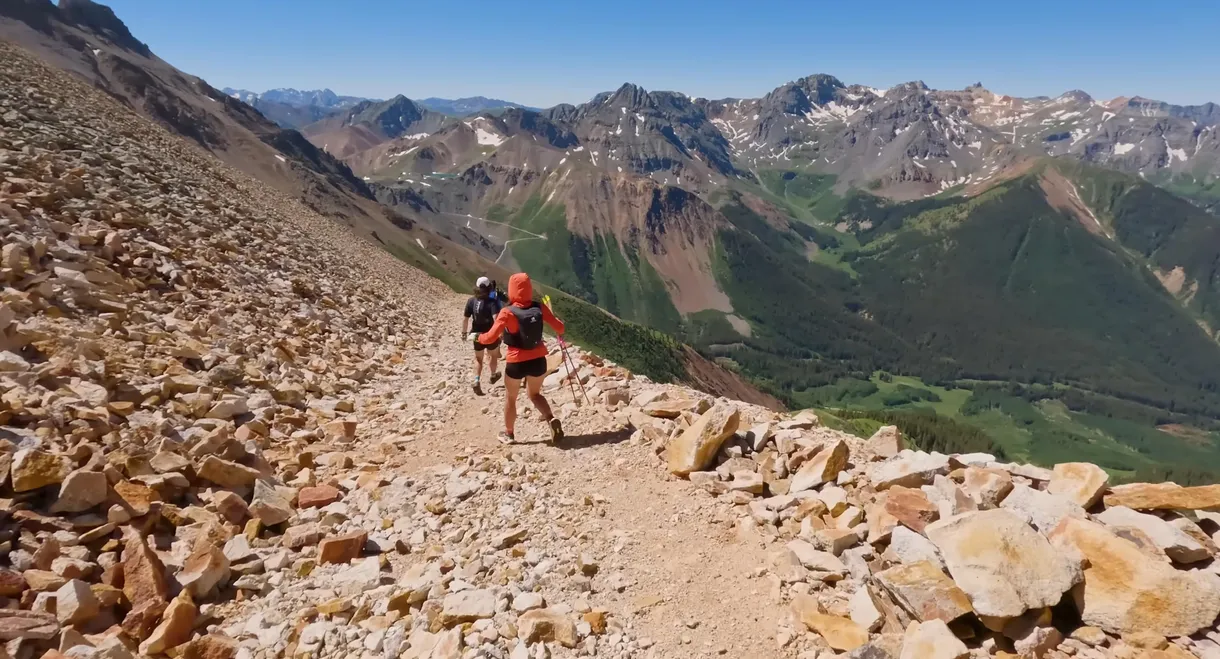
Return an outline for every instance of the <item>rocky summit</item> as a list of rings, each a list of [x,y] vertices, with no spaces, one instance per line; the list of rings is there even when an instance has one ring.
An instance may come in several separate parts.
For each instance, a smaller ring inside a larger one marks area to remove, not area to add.
[[[469,345],[457,332],[463,298],[294,200],[259,184],[70,77],[0,43],[0,451],[0,652],[9,657],[244,659],[287,657],[474,659],[759,657],[913,659],[984,657],[1220,657],[1219,507],[1213,487],[1110,483],[1106,472],[1085,462],[1046,468],[924,450],[890,426],[868,440],[824,427],[814,413],[783,414],[679,386],[659,384],[576,347],[568,370],[555,352],[545,390],[568,434],[552,444],[537,413],[524,409],[513,447],[496,442],[504,389],[491,384],[482,398],[468,389]]]

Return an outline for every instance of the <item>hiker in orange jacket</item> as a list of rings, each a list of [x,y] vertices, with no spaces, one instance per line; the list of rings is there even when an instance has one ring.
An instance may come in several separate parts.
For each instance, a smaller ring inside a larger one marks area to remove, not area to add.
[[[505,443],[515,443],[516,404],[522,380],[524,380],[528,397],[549,425],[553,442],[564,437],[561,423],[554,416],[548,402],[540,391],[547,371],[547,350],[543,338],[543,324],[549,325],[562,339],[565,324],[555,317],[548,306],[533,301],[532,282],[526,273],[518,273],[510,276],[508,288],[509,305],[500,310],[491,329],[477,337],[480,344],[491,345],[502,339],[507,348],[505,372],[505,406],[504,411],[505,431],[500,434],[500,440]]]

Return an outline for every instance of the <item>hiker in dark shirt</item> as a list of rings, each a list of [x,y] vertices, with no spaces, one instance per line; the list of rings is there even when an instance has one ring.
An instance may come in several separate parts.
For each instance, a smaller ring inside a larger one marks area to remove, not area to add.
[[[486,277],[479,277],[476,283],[475,294],[466,303],[462,325],[462,336],[474,344],[475,376],[473,389],[476,394],[482,395],[481,378],[483,368],[484,352],[488,353],[490,376],[490,383],[495,384],[502,376],[497,370],[501,342],[497,341],[492,345],[482,344],[474,337],[488,331],[493,325],[496,317],[502,307],[502,302],[495,294],[494,284]]]

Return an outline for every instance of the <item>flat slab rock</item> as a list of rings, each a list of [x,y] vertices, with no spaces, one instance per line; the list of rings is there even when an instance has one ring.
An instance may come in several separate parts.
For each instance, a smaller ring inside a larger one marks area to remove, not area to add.
[[[1015,514],[1003,509],[997,509],[963,514],[931,524],[926,528],[926,535],[939,550],[954,581],[969,597],[975,611],[981,615],[1000,617],[1016,617],[1031,609],[1057,605],[1064,593],[1083,578],[1081,567]]]
[[[1073,595],[1084,623],[1117,634],[1149,632],[1169,637],[1189,635],[1214,624],[1220,613],[1220,580],[1208,573],[1177,570],[1168,563],[1148,556],[1134,544],[1118,536],[1101,524],[1083,519],[1068,518],[1050,535],[1058,551],[1075,551],[1088,561],[1082,586],[1074,590]]]

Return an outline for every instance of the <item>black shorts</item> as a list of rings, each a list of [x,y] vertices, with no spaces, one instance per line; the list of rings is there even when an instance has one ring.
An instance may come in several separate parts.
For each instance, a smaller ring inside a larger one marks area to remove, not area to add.
[[[508,378],[516,380],[520,380],[529,377],[540,377],[546,375],[547,371],[547,361],[546,357],[540,357],[527,361],[510,363],[506,364],[504,375]]]
[[[497,340],[494,344],[482,344],[476,340],[474,343],[474,351],[495,351],[499,349],[501,345],[501,340]]]

